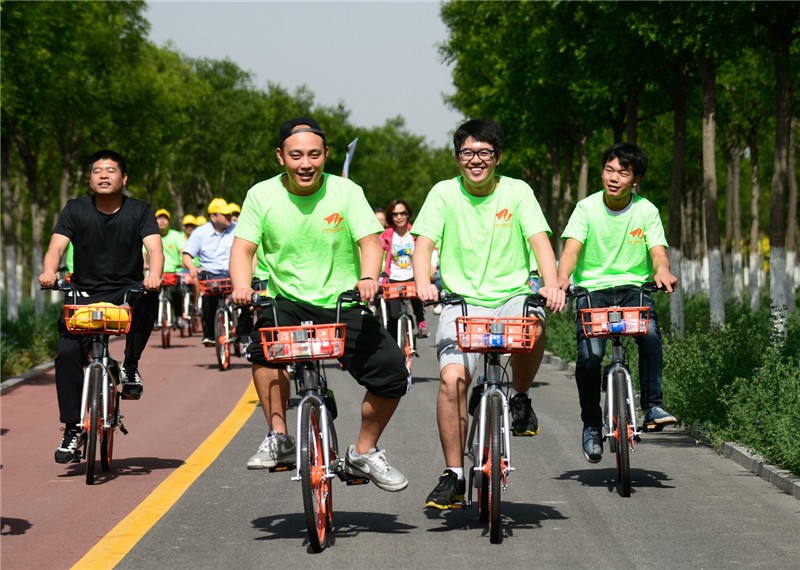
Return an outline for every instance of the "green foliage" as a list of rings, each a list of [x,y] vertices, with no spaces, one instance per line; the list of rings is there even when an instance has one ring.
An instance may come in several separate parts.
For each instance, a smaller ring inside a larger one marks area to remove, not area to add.
[[[26,372],[33,366],[52,358],[56,352],[58,339],[58,332],[57,323],[63,309],[61,304],[47,304],[45,313],[41,316],[36,316],[33,301],[29,299],[20,304],[19,311],[19,319],[11,321],[7,318],[5,301],[3,304],[1,317],[2,339],[0,346],[0,358],[3,380]]]
[[[729,393],[722,398],[728,411],[727,424],[715,437],[718,441],[736,441],[756,451],[768,462],[800,474],[800,445],[796,442],[800,431],[800,362],[795,358],[785,359],[779,347],[773,344],[763,357],[763,363],[752,376],[739,378],[731,385]]]

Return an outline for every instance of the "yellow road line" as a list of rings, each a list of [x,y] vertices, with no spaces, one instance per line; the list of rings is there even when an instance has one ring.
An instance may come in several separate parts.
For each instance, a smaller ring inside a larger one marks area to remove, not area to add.
[[[193,483],[211,464],[251,416],[254,408],[252,402],[258,398],[252,382],[228,417],[219,426],[180,467],[162,482],[142,503],[120,522],[71,568],[82,569],[113,568],[123,559],[138,542],[180,498]]]

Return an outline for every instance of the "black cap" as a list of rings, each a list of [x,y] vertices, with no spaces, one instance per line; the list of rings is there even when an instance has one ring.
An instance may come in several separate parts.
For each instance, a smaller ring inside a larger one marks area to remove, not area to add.
[[[284,141],[293,134],[301,132],[311,132],[320,136],[325,143],[325,133],[314,119],[307,117],[298,117],[287,121],[282,125],[279,131],[278,147],[281,147]],[[306,128],[295,128],[301,125],[308,127]]]

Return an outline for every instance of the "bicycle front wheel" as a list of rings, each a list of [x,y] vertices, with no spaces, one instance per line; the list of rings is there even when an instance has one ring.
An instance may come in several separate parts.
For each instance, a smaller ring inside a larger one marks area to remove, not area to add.
[[[170,322],[171,321],[170,316],[171,306],[168,299],[162,299],[161,304],[161,333],[162,347],[166,349],[170,347],[170,335],[171,331]]]
[[[111,426],[103,430],[103,436],[100,447],[101,465],[102,470],[106,472],[110,470],[110,465],[113,458],[113,448],[115,431],[118,425],[119,417],[119,409],[120,393],[117,389],[117,382],[108,373],[108,394],[107,417]]]
[[[103,371],[100,365],[91,366],[89,382],[88,408],[86,416],[88,423],[84,426],[86,431],[87,438],[86,449],[86,485],[94,485],[96,455],[97,445],[102,429],[102,379]]]
[[[502,542],[502,537],[500,525],[500,496],[501,490],[503,453],[502,448],[502,400],[499,394],[495,393],[489,399],[489,440],[488,444],[489,454],[487,461],[489,465],[488,505],[489,517],[490,542],[496,544]]]
[[[320,410],[317,404],[306,400],[301,410],[301,459],[300,472],[302,487],[304,509],[310,545],[314,552],[321,552],[326,549],[332,514],[332,486],[331,479],[326,476],[320,428],[321,421]]]
[[[222,307],[217,309],[215,319],[215,347],[218,363],[220,370],[227,370],[230,366],[230,348],[228,340],[229,328],[229,318],[226,310]]]
[[[613,432],[616,443],[616,459],[619,482],[619,492],[622,497],[629,497],[631,492],[630,457],[630,441],[631,421],[629,417],[629,395],[627,389],[627,379],[623,370],[617,370],[614,374],[613,380],[614,398],[614,423]]]
[[[411,322],[408,318],[400,317],[398,321],[398,341],[405,358],[405,365],[410,375],[412,370],[413,348],[412,338],[413,332]]]

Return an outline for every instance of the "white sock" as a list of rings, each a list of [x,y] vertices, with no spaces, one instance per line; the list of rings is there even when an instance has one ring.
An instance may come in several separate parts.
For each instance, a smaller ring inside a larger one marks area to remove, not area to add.
[[[464,478],[464,471],[463,467],[446,467],[447,470],[453,471],[456,475],[458,480],[463,480]]]
[[[509,390],[509,399],[513,398],[516,395],[521,393],[527,396],[528,394],[528,389],[523,392],[518,392],[512,385]]]

